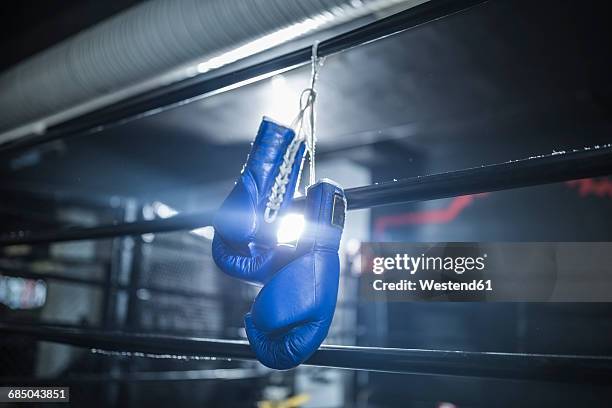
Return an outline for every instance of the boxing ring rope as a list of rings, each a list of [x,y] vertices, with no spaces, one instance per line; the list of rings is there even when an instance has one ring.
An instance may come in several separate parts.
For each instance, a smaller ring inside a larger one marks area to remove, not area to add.
[[[345,346],[324,345],[304,364],[313,366],[407,374],[438,375],[537,381],[606,384],[612,383],[612,357],[603,356],[481,352]],[[213,339],[87,330],[63,327],[19,325],[7,325],[0,322],[0,334],[31,337],[41,341],[49,341],[106,352],[116,351],[118,355],[146,356],[186,359],[223,359],[256,360],[247,341]]]
[[[584,178],[606,176],[612,174],[612,146],[607,145],[575,151],[556,153],[502,163],[405,179],[345,190],[349,211],[387,205],[430,200],[560,182]],[[24,244],[32,244],[91,239],[110,238],[119,236],[187,230],[211,225],[214,213],[210,212],[180,214],[169,218],[84,228],[73,228],[44,232],[17,231],[0,237],[0,246]]]
[[[47,128],[43,134],[33,134],[8,141],[0,145],[0,154],[13,154],[18,151],[57,139],[93,133],[143,117],[159,113],[165,110],[261,79],[271,76],[276,73],[294,69],[309,63],[313,51],[309,46],[261,61],[257,61],[245,66],[240,64],[236,67],[222,67],[212,75],[201,75],[157,88],[126,99]],[[476,5],[486,2],[486,0],[430,0],[424,3],[355,29],[320,42],[318,52],[320,57],[329,56],[397,34],[427,23],[468,9]]]
[[[305,364],[314,366],[408,374],[453,376],[571,383],[612,384],[612,356],[564,355],[549,354],[507,353],[341,346],[321,346]],[[608,175],[612,173],[612,146],[607,145],[577,151],[557,153],[503,163],[407,179],[346,190],[348,207],[353,210],[405,202],[429,200],[461,195],[538,185],[575,179]],[[32,337],[39,341],[47,341],[106,351],[115,351],[120,355],[163,356],[185,358],[209,358],[254,360],[255,356],[246,341],[211,339],[89,330],[58,326],[40,326],[0,323],[0,334]],[[213,213],[179,215],[165,219],[86,228],[79,228],[39,233],[18,233],[0,238],[0,246],[43,243],[193,229],[211,224]]]

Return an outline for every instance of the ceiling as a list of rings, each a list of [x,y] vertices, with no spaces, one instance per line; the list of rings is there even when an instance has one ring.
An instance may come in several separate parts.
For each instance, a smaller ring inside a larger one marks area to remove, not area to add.
[[[320,160],[347,158],[372,168],[390,165],[399,178],[425,171],[433,172],[506,160],[557,149],[611,141],[612,93],[609,78],[610,52],[601,39],[610,37],[605,14],[593,4],[585,5],[577,1],[514,1],[492,0],[473,9],[328,58],[318,81],[318,127]],[[240,169],[262,116],[267,115],[288,123],[297,110],[299,92],[307,85],[309,69],[303,68],[107,130],[51,143],[12,158],[1,166],[0,185],[8,188],[65,190],[88,196],[122,195],[152,199],[177,190],[201,189],[224,183],[228,185]],[[417,166],[412,158],[423,161]]]
[[[138,3],[143,0],[115,0],[111,2],[92,0],[58,0],[50,1],[28,0],[5,0],[0,3],[0,48],[3,52],[0,56],[0,72],[24,59],[53,45],[125,9]]]

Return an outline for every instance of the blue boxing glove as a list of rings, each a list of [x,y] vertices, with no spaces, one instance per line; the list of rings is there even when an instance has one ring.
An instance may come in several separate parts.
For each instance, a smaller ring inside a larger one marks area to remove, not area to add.
[[[332,181],[322,181],[308,188],[305,207],[305,229],[290,257],[284,260],[288,263],[269,279],[256,298],[250,312],[245,317],[245,328],[251,346],[260,362],[271,368],[280,369],[293,368],[308,359],[319,347],[327,335],[335,309],[339,279],[339,263],[338,250],[344,224],[346,204],[343,190]]]
[[[304,141],[294,140],[296,136],[293,130],[275,123],[265,117],[261,124],[244,168],[235,186],[217,213],[214,222],[215,233],[212,246],[213,259],[219,268],[229,275],[250,282],[263,284],[283,261],[279,261],[279,254],[276,250],[276,233],[280,216],[291,203],[299,178],[305,150]],[[271,195],[273,208],[269,208]]]

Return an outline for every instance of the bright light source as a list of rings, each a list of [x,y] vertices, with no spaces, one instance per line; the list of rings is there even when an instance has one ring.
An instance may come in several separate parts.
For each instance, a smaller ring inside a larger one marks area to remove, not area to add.
[[[346,248],[347,253],[351,256],[355,256],[359,251],[361,244],[361,243],[358,239],[352,238],[347,242],[345,249]]]
[[[144,205],[142,209],[143,218],[146,220],[151,220],[155,219],[156,215],[155,210],[152,205]]]
[[[235,48],[229,49],[197,64],[196,69],[198,73],[204,73],[264,51],[297,38],[321,28],[356,19],[365,15],[374,13],[396,4],[404,2],[406,0],[384,0],[370,1],[364,4],[362,0],[352,0],[350,4],[334,7],[331,11],[325,11],[253,40]],[[414,5],[424,2],[426,0],[411,0]],[[192,75],[193,71],[188,71],[188,75]]]
[[[299,214],[288,214],[281,219],[279,228],[277,232],[277,243],[281,245],[295,245],[300,237],[304,229],[305,225],[305,221],[303,215]]]
[[[214,237],[214,228],[211,226],[206,226],[204,227],[203,227],[191,230],[191,233],[205,238],[211,241]]]
[[[272,91],[266,103],[266,111],[268,115],[281,123],[289,123],[293,120],[297,113],[297,103],[299,95],[290,85],[285,76],[281,75],[275,75],[270,81]]]
[[[26,279],[18,277],[9,277],[0,275],[0,303],[5,305],[12,309],[32,309],[44,306],[47,294],[47,284],[42,280],[38,280]]]
[[[271,84],[274,90],[283,90],[286,86],[287,88],[287,81],[284,75],[276,75],[271,78]]]
[[[301,22],[289,26],[262,37],[209,59],[197,65],[197,72],[204,73],[250,56],[276,46],[303,35],[334,19],[332,14],[332,17],[326,16],[316,19],[309,18]]]
[[[138,299],[147,301],[151,299],[151,295],[150,291],[146,289],[141,288],[137,290],[136,294],[138,298]]]
[[[146,243],[150,243],[154,241],[155,237],[155,234],[153,233],[146,233],[141,235],[142,240]]]
[[[169,218],[178,214],[178,211],[171,207],[161,202],[154,202],[153,204],[153,208],[156,214],[161,218]]]

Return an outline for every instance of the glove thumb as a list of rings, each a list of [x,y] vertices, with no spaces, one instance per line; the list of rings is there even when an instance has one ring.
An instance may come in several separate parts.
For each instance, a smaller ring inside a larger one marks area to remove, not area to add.
[[[313,354],[326,337],[328,330],[328,324],[322,324],[319,322],[312,322],[297,326],[288,331],[282,330],[282,332],[274,333],[264,332],[256,327],[251,313],[245,314],[245,327],[248,339],[256,355],[261,363],[270,368],[282,370],[290,369],[297,366]]]

